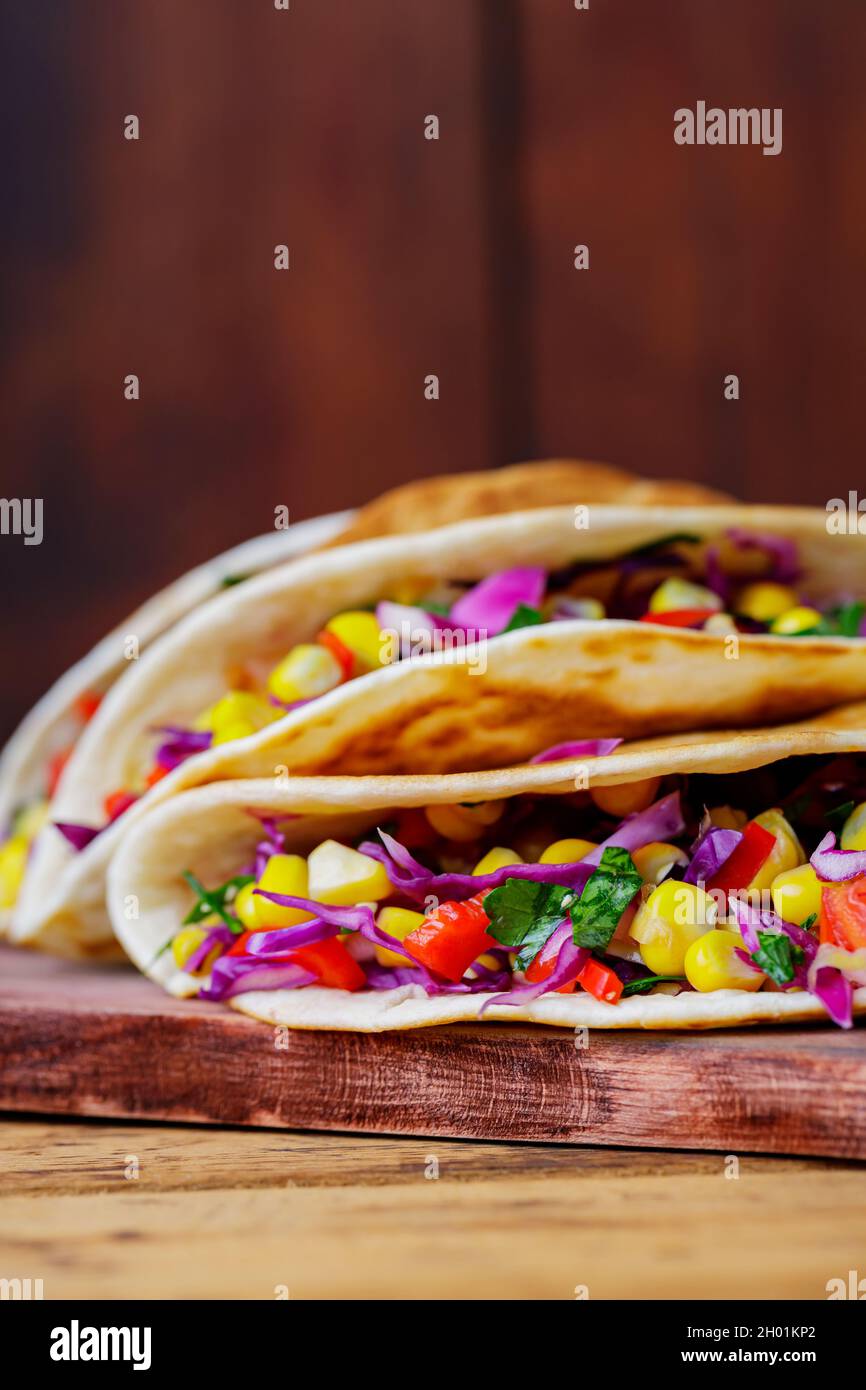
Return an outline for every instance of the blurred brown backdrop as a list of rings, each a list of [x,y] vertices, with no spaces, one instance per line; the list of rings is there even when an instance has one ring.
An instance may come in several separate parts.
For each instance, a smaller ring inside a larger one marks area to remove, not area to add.
[[[45,498],[45,542],[38,548],[1,536],[2,735],[51,679],[137,601],[191,564],[267,527],[279,502],[297,518],[356,503],[403,479],[555,454],[603,458],[643,473],[691,476],[758,500],[821,501],[859,484],[866,314],[866,4],[861,0],[593,0],[583,13],[567,0],[296,0],[287,13],[265,0],[4,0],[0,109],[6,133],[0,494]],[[703,99],[710,105],[783,107],[784,152],[774,159],[753,148],[680,148],[673,143],[673,110]],[[722,377],[740,375],[740,402],[723,400]],[[573,269],[574,244],[589,244],[590,271]],[[287,243],[292,269],[274,271],[273,246]],[[126,373],[141,376],[141,400],[123,399]],[[426,374],[440,375],[440,400],[423,399]],[[123,139],[123,118],[140,117],[140,141]],[[440,140],[423,139],[425,115],[440,117]]]

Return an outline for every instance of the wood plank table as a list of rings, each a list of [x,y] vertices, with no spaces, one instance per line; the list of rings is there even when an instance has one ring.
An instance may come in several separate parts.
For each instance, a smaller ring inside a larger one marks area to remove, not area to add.
[[[863,1168],[838,1161],[725,1156],[546,1145],[369,1137],[18,1117],[0,1122],[0,1277],[43,1278],[45,1297],[148,1298],[434,1298],[573,1299],[579,1285],[593,1298],[826,1298],[826,1280],[866,1268],[866,1210]]]

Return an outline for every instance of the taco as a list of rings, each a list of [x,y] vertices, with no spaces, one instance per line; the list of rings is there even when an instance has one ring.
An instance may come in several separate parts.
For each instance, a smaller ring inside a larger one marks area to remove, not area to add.
[[[417,536],[384,538],[309,556],[250,580],[203,605],[159,640],[112,688],[82,736],[59,784],[48,826],[37,839],[12,928],[12,937],[72,950],[99,951],[110,938],[103,900],[104,869],[121,836],[146,809],[185,787],[222,779],[287,773],[309,775],[472,771],[523,762],[542,748],[573,737],[636,737],[692,728],[765,724],[866,696],[866,645],[859,634],[863,611],[864,537],[828,535],[824,512],[780,508],[599,508],[555,508],[467,522]]]
[[[127,639],[133,634],[140,650],[199,604],[226,587],[308,551],[381,535],[415,531],[445,522],[561,503],[622,502],[630,505],[695,503],[708,504],[732,500],[696,483],[643,479],[606,465],[575,460],[556,460],[519,465],[493,471],[420,480],[394,489],[353,513],[348,511],[304,521],[244,543],[183,576],[137,610],[53,685],[12,734],[0,756],[0,932],[17,896],[33,839],[48,818],[48,805],[79,736],[107,690],[128,665]]]
[[[421,1027],[461,1020],[519,1020],[574,1027],[703,1028],[823,1018],[845,1028],[866,1005],[866,705],[773,729],[648,740],[618,747],[574,746],[559,760],[503,771],[435,777],[236,781],[187,791],[141,819],[110,864],[107,898],[117,936],[136,965],[171,993],[224,1002],[273,1025],[365,1031]]]

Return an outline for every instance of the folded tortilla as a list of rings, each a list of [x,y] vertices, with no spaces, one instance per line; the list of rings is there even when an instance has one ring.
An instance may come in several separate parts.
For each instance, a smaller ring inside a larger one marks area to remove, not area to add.
[[[148,809],[186,787],[225,779],[279,775],[450,773],[519,764],[545,747],[576,737],[637,737],[677,730],[765,724],[866,697],[866,643],[862,639],[741,635],[734,660],[725,635],[633,622],[568,620],[504,633],[482,644],[408,659],[350,681],[249,736],[190,757],[76,855],[51,825],[38,836],[11,930],[12,938],[64,952],[98,954],[112,947],[104,900],[104,871],[118,843]],[[719,538],[732,526],[795,540],[811,598],[863,593],[866,536],[828,534],[823,510],[765,507],[627,508],[592,506],[587,527],[576,530],[574,507],[562,507],[475,520],[421,534],[372,540],[301,558],[224,592],[181,620],[115,683],[77,744],[52,806],[52,820],[100,825],[106,795],[141,778],[152,751],[154,726],[188,725],[227,688],[226,670],[250,662],[276,662],[297,642],[309,641],[336,612],[372,605],[407,582],[474,581],[509,567],[538,565],[552,571],[580,562],[611,560],[677,532]]]
[[[152,811],[132,828],[112,861],[108,876],[108,905],[117,937],[136,966],[171,993],[189,995],[196,987],[166,949],[190,907],[190,892],[181,875],[188,870],[207,886],[225,881],[253,856],[263,828],[251,811],[276,819],[285,835],[285,853],[307,853],[324,839],[353,840],[405,808],[482,802],[523,795],[555,797],[574,793],[576,775],[589,773],[591,787],[619,786],[657,776],[738,773],[813,754],[866,753],[866,705],[861,702],[805,721],[752,731],[700,732],[633,742],[605,757],[449,776],[296,779],[280,786],[273,779],[224,782],[188,791]],[[609,1005],[582,993],[544,995],[526,1004],[489,1006],[480,1022],[523,1021],[570,1027],[690,1029],[827,1019],[820,1001],[804,992],[726,990],[672,994],[662,990]],[[271,1024],[299,1028],[380,1031],[477,1020],[489,994],[427,996],[417,984],[386,990],[347,991],[316,986],[239,994],[227,1002],[241,1011]],[[866,1013],[866,987],[854,992],[854,1012]]]

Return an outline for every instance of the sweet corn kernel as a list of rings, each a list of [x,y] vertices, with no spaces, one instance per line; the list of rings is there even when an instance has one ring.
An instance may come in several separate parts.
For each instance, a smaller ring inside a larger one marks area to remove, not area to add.
[[[656,799],[661,779],[657,777],[611,787],[590,788],[590,795],[594,803],[603,811],[618,818],[646,809]]]
[[[696,885],[668,879],[656,887],[636,913],[629,934],[638,943],[643,961],[654,973],[664,975],[682,975],[685,955],[690,945],[714,926],[717,916],[716,905],[711,897]]]
[[[821,620],[821,615],[816,609],[805,606],[796,606],[787,610],[778,616],[772,621],[770,629],[772,633],[779,635],[799,635],[807,632],[815,628]]]
[[[14,835],[0,846],[0,909],[8,909],[15,905],[25,873],[30,842],[25,835]]]
[[[184,927],[175,936],[172,943],[172,954],[177,967],[182,970],[209,933],[207,928],[214,924],[217,919],[208,919],[201,925]],[[194,972],[188,972],[197,977],[209,974],[215,961],[222,953],[222,947],[218,944],[208,955],[200,966]]]
[[[494,872],[503,867],[519,864],[524,862],[516,852],[509,848],[497,846],[490,849],[478,862],[473,870],[473,875],[482,875]]]
[[[380,910],[376,924],[384,931],[402,941],[411,932],[424,923],[425,919],[424,914],[398,907],[386,907]],[[376,960],[382,965],[396,967],[418,965],[416,962],[403,955],[377,945],[375,949]]]
[[[279,711],[267,701],[247,691],[231,690],[212,706],[209,715],[210,728],[216,735],[224,728],[238,722],[249,723],[255,730],[264,727],[279,717]]]
[[[597,847],[596,843],[588,840],[572,838],[566,838],[554,842],[547,847],[540,856],[539,862],[546,864],[566,864],[578,862]]]
[[[746,586],[739,592],[735,605],[736,612],[760,623],[770,623],[786,612],[797,606],[797,593],[789,587],[773,582],[757,582]]]
[[[781,873],[803,864],[807,861],[807,857],[793,829],[779,808],[773,808],[754,817],[754,821],[776,837],[776,843],[767,860],[748,885],[749,889],[760,889],[770,888],[775,878]]]
[[[322,644],[299,644],[271,671],[267,684],[269,691],[279,700],[288,704],[303,699],[314,698],[323,694],[340,684],[342,677],[342,669],[336,657]]]
[[[223,724],[218,731],[214,732],[211,746],[216,746],[232,742],[242,738],[246,738],[257,732],[257,727],[247,720],[240,719]]]
[[[334,634],[353,654],[365,669],[372,670],[387,663],[387,645],[383,644],[379,624],[374,613],[360,610],[345,612],[337,615],[326,624],[326,630]]]
[[[708,812],[710,822],[714,827],[742,830],[747,823],[749,818],[746,812],[727,805],[721,805],[711,808]]]
[[[772,880],[771,895],[775,911],[784,920],[799,926],[811,916],[820,917],[822,899],[821,884],[811,864],[807,863],[780,873]]]
[[[738,631],[736,623],[729,613],[721,612],[716,612],[704,621],[702,627],[703,631],[718,635],[727,635]]]
[[[737,989],[753,992],[760,989],[765,979],[764,975],[748,966],[735,952],[744,949],[740,933],[719,929],[706,932],[691,943],[685,954],[683,968],[687,979],[694,989],[703,992],[726,989]]]
[[[313,896],[308,890],[309,880],[307,861],[301,856],[290,854],[274,854],[268,861],[256,887],[269,891],[303,898]],[[254,896],[257,925],[264,929],[289,927],[311,919],[312,913],[295,907],[281,906],[259,896]]]
[[[470,806],[458,804],[450,805],[433,805],[425,808],[426,818],[435,831],[445,838],[456,841],[469,841],[479,838],[484,830],[498,821],[504,809],[501,802],[491,801]]]
[[[672,866],[676,864],[684,865],[688,863],[688,856],[674,845],[662,842],[652,842],[633,852],[632,859],[644,882],[658,884],[667,874]]]
[[[235,913],[242,924],[246,929],[255,931],[259,928],[258,907],[258,902],[263,901],[254,897],[255,882],[245,885],[238,890],[233,905]]]
[[[395,587],[388,596],[394,603],[406,606],[415,606],[423,596],[429,593],[432,581],[428,579],[406,579]]]
[[[846,820],[842,828],[840,839],[841,849],[846,850],[866,850],[866,801],[856,806]]]
[[[327,840],[314,849],[308,858],[309,878],[309,896],[316,901],[333,905],[348,906],[364,902],[378,901],[394,892],[384,867],[377,861],[334,840]]]
[[[724,607],[721,597],[709,588],[677,577],[668,577],[653,593],[649,602],[649,612],[660,613],[685,609],[711,609],[720,610]]]

